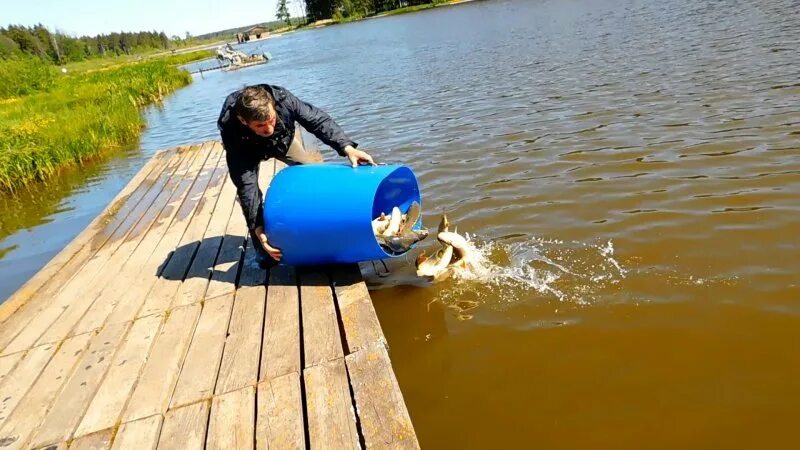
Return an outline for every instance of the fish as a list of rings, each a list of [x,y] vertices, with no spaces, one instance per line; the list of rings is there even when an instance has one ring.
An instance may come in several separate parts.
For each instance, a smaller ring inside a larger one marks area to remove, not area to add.
[[[476,249],[466,239],[466,238],[455,232],[445,231],[437,234],[437,240],[446,246],[452,246],[454,250],[453,253],[453,258],[450,264],[459,267],[465,268],[467,264],[477,260]]]
[[[398,207],[394,207],[392,210],[388,226],[381,234],[382,236],[386,237],[390,237],[395,235],[400,229],[401,224],[402,220],[402,213]]]
[[[422,228],[414,229],[415,224],[419,221],[421,207],[415,200],[409,207],[407,212],[404,215],[397,206],[392,209],[391,216],[387,218],[383,212],[381,217],[373,220],[373,231],[380,245],[389,252],[398,254],[407,252],[413,245],[427,238],[429,234],[429,230]]]
[[[381,235],[386,229],[389,225],[389,219],[385,213],[381,213],[380,217],[377,218],[372,221],[372,227],[374,235]]]
[[[429,231],[425,229],[421,229],[417,230],[411,230],[402,235],[397,235],[390,238],[386,238],[382,236],[379,238],[379,242],[386,246],[394,253],[403,253],[409,250],[411,246],[427,238],[429,234]]]
[[[435,281],[443,280],[459,270],[467,270],[479,273],[486,270],[482,267],[480,255],[475,247],[463,236],[457,233],[457,229],[450,231],[450,223],[444,212],[438,228],[437,239],[442,246],[432,258],[428,258],[424,253],[419,256],[415,262],[418,276],[431,278]]]
[[[440,281],[445,279],[453,273],[450,265],[453,255],[454,248],[448,245],[441,248],[431,257],[427,257],[424,251],[420,254],[416,260],[416,272],[417,276],[430,278],[434,281]]]
[[[410,206],[405,216],[404,215],[402,224],[399,229],[397,233],[399,235],[403,235],[411,232],[413,227],[419,219],[420,213],[420,205],[415,200]]]

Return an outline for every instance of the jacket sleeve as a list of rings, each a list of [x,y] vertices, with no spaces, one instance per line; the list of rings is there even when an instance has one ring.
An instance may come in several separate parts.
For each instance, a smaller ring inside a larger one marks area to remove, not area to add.
[[[254,230],[257,226],[264,226],[263,213],[263,195],[258,186],[259,160],[250,161],[242,156],[243,154],[230,136],[223,131],[222,135],[223,145],[226,150],[226,160],[231,180],[237,188],[237,193],[240,204],[249,230]]]
[[[313,134],[323,142],[331,147],[341,156],[345,156],[344,149],[348,144],[356,148],[358,144],[349,138],[335,121],[326,113],[320,109],[310,104],[299,99],[286,89],[286,101],[294,113],[296,121],[307,130]]]

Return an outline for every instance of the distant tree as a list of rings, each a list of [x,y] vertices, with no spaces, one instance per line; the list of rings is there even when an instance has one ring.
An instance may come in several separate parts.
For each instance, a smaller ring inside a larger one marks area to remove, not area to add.
[[[0,59],[8,59],[12,57],[20,55],[21,53],[19,46],[16,42],[9,37],[5,35],[5,30],[0,28]]]
[[[291,21],[291,16],[288,10],[287,4],[287,0],[279,0],[277,7],[276,15],[276,19],[285,21],[290,28],[292,24]]]
[[[39,57],[43,59],[49,59],[44,47],[40,40],[27,28],[22,26],[17,26],[11,25],[8,29],[5,34],[17,44],[21,52]]]
[[[86,45],[82,40],[73,38],[66,38],[61,36],[59,45],[63,60],[68,61],[79,61],[83,60],[88,56],[86,52]]]

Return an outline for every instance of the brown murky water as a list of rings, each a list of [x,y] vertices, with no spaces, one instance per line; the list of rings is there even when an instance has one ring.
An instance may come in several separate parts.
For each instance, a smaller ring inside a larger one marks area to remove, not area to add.
[[[141,142],[146,150],[217,137],[214,122],[224,95],[245,83],[268,82],[284,85],[328,111],[367,149],[384,162],[409,164],[420,178],[427,226],[434,227],[442,210],[477,243],[491,270],[487,276],[428,285],[410,277],[411,259],[390,261],[391,276],[370,278],[376,307],[389,342],[396,372],[423,448],[794,448],[800,412],[800,76],[800,4],[791,0],[716,1],[482,1],[301,33],[260,43],[276,58],[268,65],[226,74],[210,72],[148,114],[150,125]]]

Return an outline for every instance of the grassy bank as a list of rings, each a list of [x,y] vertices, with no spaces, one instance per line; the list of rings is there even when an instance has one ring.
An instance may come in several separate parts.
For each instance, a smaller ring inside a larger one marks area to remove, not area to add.
[[[35,62],[0,61],[0,85],[7,86],[0,89],[0,190],[11,191],[34,181],[47,179],[65,167],[74,165],[130,142],[137,137],[144,124],[140,112],[142,107],[161,100],[165,95],[191,82],[191,76],[186,72],[176,69],[175,64],[208,57],[205,53],[192,56],[183,55],[139,63],[121,62],[108,66],[107,62],[94,62],[84,66],[74,66],[65,74],[60,73],[56,67],[39,65]]]

